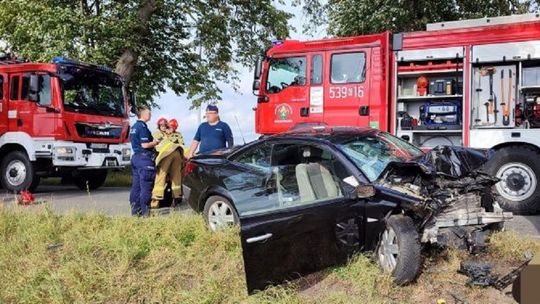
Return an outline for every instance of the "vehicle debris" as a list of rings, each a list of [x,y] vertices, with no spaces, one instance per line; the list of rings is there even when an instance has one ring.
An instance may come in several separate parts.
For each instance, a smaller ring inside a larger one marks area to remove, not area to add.
[[[467,249],[473,253],[481,252],[485,246],[486,231],[502,227],[503,223],[513,217],[511,212],[503,212],[496,200],[496,196],[491,187],[500,180],[481,171],[482,165],[488,161],[491,155],[490,150],[482,151],[453,146],[437,146],[417,160],[406,162],[395,162],[388,165],[386,171],[381,175],[380,184],[384,186],[410,195],[414,200],[404,201],[403,207],[408,210],[421,222],[420,227],[424,229],[421,238],[421,243],[436,243],[440,245]]]
[[[466,284],[469,286],[475,286],[486,287],[491,286],[499,290],[503,290],[515,281],[519,275],[532,259],[532,255],[528,252],[525,256],[525,261],[505,275],[499,276],[492,274],[493,264],[488,262],[467,260],[468,261],[462,261],[459,268],[458,273],[463,274],[470,278]]]

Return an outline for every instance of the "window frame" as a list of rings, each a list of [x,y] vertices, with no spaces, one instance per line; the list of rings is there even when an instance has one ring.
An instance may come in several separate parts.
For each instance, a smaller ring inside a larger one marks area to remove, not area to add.
[[[329,74],[328,72],[329,78],[329,83],[332,84],[341,85],[356,84],[365,83],[366,81],[367,57],[367,53],[364,51],[350,51],[346,52],[339,52],[333,53],[330,55]],[[333,59],[335,55],[345,55],[347,54],[363,54],[364,58],[364,63],[363,70],[364,76],[362,80],[363,81],[351,82],[347,82],[339,83],[333,82],[332,77]]]

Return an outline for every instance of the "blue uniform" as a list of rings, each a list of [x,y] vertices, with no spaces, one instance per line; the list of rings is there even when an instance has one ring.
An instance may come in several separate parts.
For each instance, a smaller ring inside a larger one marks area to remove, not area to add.
[[[200,142],[199,153],[207,153],[219,149],[227,148],[226,144],[228,143],[228,147],[232,149],[233,143],[233,137],[232,132],[230,128],[227,123],[220,121],[216,124],[212,125],[207,122],[203,123],[198,127],[194,140]]]
[[[146,149],[142,147],[142,143],[149,143],[153,141],[152,135],[145,122],[138,120],[131,129],[130,134],[131,143],[134,154],[133,154],[131,162],[132,170],[132,188],[130,194],[130,200],[132,215],[145,216],[149,214],[149,206],[152,194],[151,194],[154,182],[156,171],[155,164],[153,158],[154,152],[153,148]]]

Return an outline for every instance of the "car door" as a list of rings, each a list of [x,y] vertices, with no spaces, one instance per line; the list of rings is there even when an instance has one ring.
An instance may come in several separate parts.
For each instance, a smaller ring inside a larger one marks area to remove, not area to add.
[[[309,145],[291,143],[273,144],[271,164],[272,176],[267,193],[277,199],[273,207],[264,209],[252,208],[241,208],[239,212],[244,263],[248,293],[263,289],[269,285],[278,284],[325,268],[345,261],[349,254],[361,248],[363,241],[363,209],[364,201],[352,196],[356,178],[341,169],[337,174],[338,166],[346,168],[339,156],[328,150]],[[323,151],[315,156],[306,154],[306,148],[315,151]]]

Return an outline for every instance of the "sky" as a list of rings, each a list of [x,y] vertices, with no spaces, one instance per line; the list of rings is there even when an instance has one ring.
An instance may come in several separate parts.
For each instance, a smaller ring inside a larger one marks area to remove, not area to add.
[[[233,132],[235,144],[242,144],[244,141],[242,137],[248,142],[254,140],[260,136],[255,133],[255,113],[253,109],[256,105],[256,98],[252,93],[253,71],[253,67],[243,67],[239,66],[239,89],[237,93],[232,87],[225,85],[220,85],[222,92],[222,99],[218,104],[221,120],[229,124]],[[169,90],[155,100],[160,108],[153,108],[152,119],[148,125],[152,131],[156,129],[156,123],[158,118],[163,116],[167,118],[176,118],[179,123],[179,128],[186,142],[186,145],[190,145],[198,126],[198,122],[199,110],[189,110],[190,106],[190,102],[183,96],[178,96],[173,92]],[[306,19],[300,7],[294,7],[287,5],[282,8],[294,14],[288,24],[296,29],[290,33],[290,39],[297,39],[302,40],[320,38],[324,31],[320,31],[316,36],[312,37],[302,34],[302,26]]]

